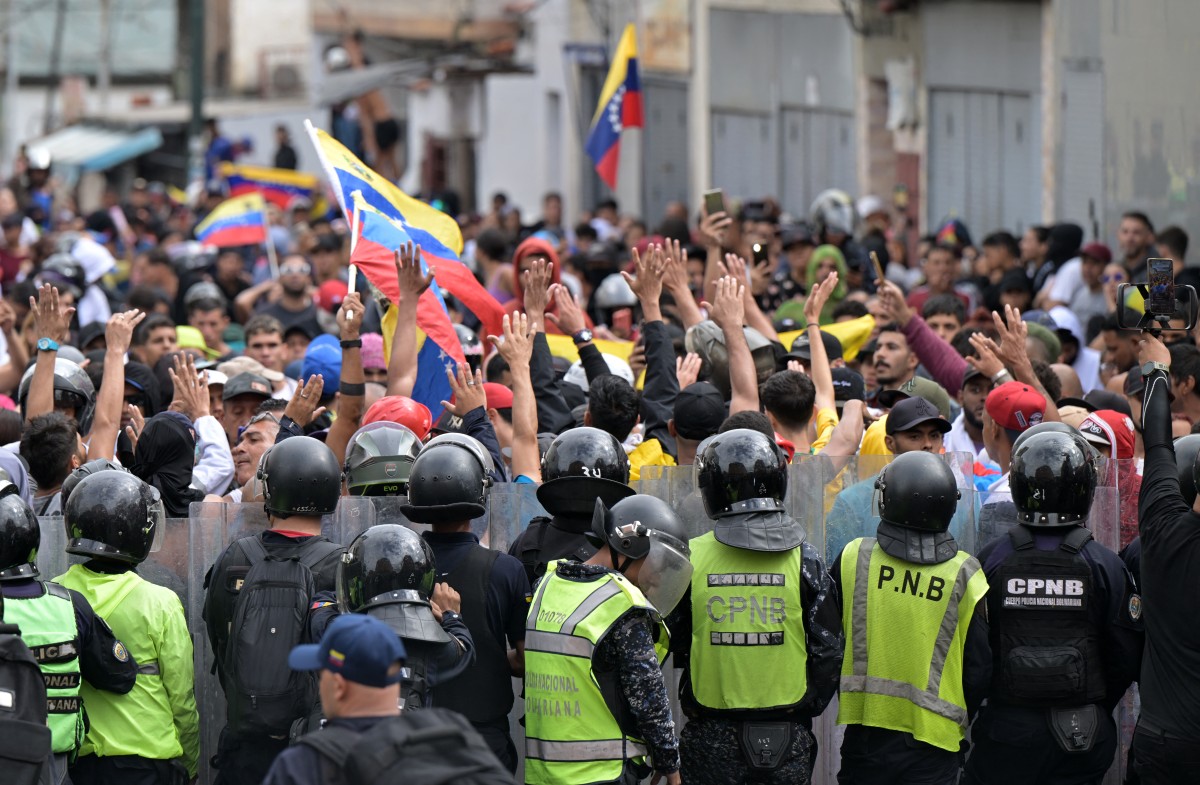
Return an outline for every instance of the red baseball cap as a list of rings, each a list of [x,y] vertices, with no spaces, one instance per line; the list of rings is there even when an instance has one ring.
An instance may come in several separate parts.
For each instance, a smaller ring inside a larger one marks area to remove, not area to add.
[[[380,421],[394,422],[404,426],[418,436],[423,441],[428,435],[432,426],[432,416],[430,410],[422,404],[410,398],[402,396],[385,396],[376,401],[365,413],[362,422],[363,426]]]
[[[1079,425],[1080,432],[1087,441],[1102,447],[1109,447],[1113,458],[1120,460],[1134,458],[1135,440],[1134,424],[1130,416],[1114,410],[1098,410],[1089,414]]]
[[[507,387],[498,383],[490,382],[485,382],[483,386],[486,397],[486,407],[489,409],[511,409],[513,406],[513,392]]]
[[[1012,381],[995,388],[988,395],[985,402],[985,408],[989,416],[1006,430],[1021,432],[1042,422],[1046,406],[1045,398],[1029,386],[1020,382]]]
[[[1082,257],[1088,257],[1104,265],[1109,264],[1113,258],[1110,250],[1107,245],[1099,242],[1092,242],[1083,246],[1079,254]]]
[[[315,301],[320,309],[335,313],[348,293],[348,283],[338,280],[330,280],[321,284],[316,293]]]

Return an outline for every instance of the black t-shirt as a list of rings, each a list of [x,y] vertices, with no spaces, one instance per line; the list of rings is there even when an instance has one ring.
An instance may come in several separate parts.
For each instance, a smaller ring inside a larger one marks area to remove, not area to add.
[[[258,313],[269,315],[279,320],[283,327],[284,335],[293,328],[298,327],[304,330],[311,338],[321,335],[324,331],[318,318],[318,310],[316,305],[311,302],[306,308],[299,311],[288,310],[279,303],[272,304],[258,310]]]

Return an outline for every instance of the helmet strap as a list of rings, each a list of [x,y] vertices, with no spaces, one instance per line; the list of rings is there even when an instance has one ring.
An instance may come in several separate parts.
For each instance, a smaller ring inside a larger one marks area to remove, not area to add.
[[[613,564],[617,571],[623,575],[625,574],[627,569],[636,559],[629,557],[625,557],[624,561],[621,560],[622,555],[610,544],[608,545],[610,552],[610,557]]]

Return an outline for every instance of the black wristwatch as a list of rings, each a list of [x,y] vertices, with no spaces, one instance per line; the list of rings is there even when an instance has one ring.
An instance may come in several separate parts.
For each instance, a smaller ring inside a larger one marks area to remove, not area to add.
[[[363,344],[361,338],[357,339],[347,340],[340,340],[340,345],[342,349],[357,348],[361,349]]]
[[[1141,370],[1142,376],[1146,377],[1159,370],[1169,374],[1169,366],[1160,362],[1150,361],[1142,365]]]
[[[573,342],[577,346],[587,343],[593,342],[593,334],[591,330],[585,328],[572,335]]]

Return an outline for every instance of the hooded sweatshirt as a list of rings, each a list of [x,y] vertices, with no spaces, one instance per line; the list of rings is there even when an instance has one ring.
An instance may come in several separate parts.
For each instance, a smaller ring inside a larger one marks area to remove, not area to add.
[[[524,282],[519,272],[522,260],[534,256],[543,256],[552,264],[551,277],[551,284],[561,283],[561,263],[554,247],[544,240],[535,236],[527,239],[518,246],[513,256],[512,263],[514,272],[513,279],[514,298],[503,305],[504,313],[511,314],[524,311]],[[547,318],[546,325],[546,333],[562,335],[562,331]],[[556,314],[558,309],[552,298],[546,308],[546,314]],[[593,325],[585,312],[583,317],[589,330]]]
[[[847,295],[847,265],[844,255],[836,246],[827,244],[817,247],[811,255],[806,268],[806,288],[810,293],[819,282],[816,279],[817,269],[822,262],[830,258],[834,259],[839,279],[837,284],[822,311],[819,322],[824,325],[833,321],[832,312]],[[775,312],[775,320],[792,319],[799,325],[807,326],[804,314],[804,301],[795,299],[781,305]]]

